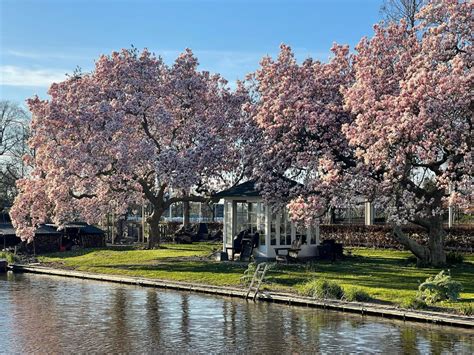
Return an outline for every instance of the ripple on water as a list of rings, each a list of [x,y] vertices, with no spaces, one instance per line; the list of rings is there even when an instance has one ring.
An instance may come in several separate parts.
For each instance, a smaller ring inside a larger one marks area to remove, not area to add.
[[[469,354],[474,353],[474,342],[472,332],[460,329],[382,319],[307,308],[248,302],[243,300],[98,282],[30,274],[14,274],[0,275],[0,352],[19,353],[85,352],[174,353],[216,353],[220,352],[297,353],[319,352],[326,353],[444,353]]]

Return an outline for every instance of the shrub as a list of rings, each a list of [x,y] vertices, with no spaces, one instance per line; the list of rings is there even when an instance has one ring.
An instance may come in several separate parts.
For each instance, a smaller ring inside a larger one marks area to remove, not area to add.
[[[456,264],[460,264],[464,262],[464,257],[462,253],[451,251],[453,252],[448,252],[446,255],[446,260],[448,264],[452,265]]]
[[[468,303],[466,304],[462,304],[459,310],[461,314],[468,316],[472,316],[474,313],[474,304],[472,303]]]
[[[316,279],[308,282],[303,285],[300,292],[304,295],[320,299],[341,299],[344,295],[343,288],[335,282],[323,279]]]
[[[9,264],[11,264],[15,262],[15,259],[13,254],[9,252],[0,252],[0,259],[6,259]]]
[[[420,284],[419,288],[418,297],[424,301],[429,304],[433,304],[440,301],[446,300],[457,301],[460,293],[462,289],[462,285],[458,281],[453,281],[448,270],[447,274],[443,269],[440,273],[433,277],[434,276],[429,277],[426,281]]]
[[[400,306],[404,308],[419,310],[420,309],[425,309],[428,307],[425,301],[417,297],[412,297],[408,299],[401,302]]]
[[[361,289],[353,287],[348,288],[344,289],[344,298],[349,301],[353,301],[362,302],[370,301],[371,299],[370,295],[368,293]]]

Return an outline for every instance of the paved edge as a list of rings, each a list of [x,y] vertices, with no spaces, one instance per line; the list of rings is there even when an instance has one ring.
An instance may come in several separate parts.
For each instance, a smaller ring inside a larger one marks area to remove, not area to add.
[[[317,300],[310,298],[287,293],[268,292],[263,292],[258,294],[258,299],[264,301],[284,304],[327,309],[369,315],[400,319],[404,320],[468,328],[474,328],[474,317],[462,316],[458,315],[427,311],[416,311],[388,306],[365,303],[334,300]],[[14,272],[25,272],[95,280],[142,286],[181,290],[241,298],[246,298],[247,291],[242,289],[220,286],[216,286],[201,284],[134,277],[103,274],[60,269],[46,267],[33,265],[25,265],[13,264],[8,267]]]

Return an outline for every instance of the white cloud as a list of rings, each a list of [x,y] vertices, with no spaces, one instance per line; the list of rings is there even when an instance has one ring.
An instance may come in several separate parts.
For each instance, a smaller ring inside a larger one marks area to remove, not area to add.
[[[272,52],[258,51],[243,51],[200,49],[195,49],[194,52],[201,64],[200,68],[221,74],[232,83],[236,78],[243,79],[246,74],[258,68],[260,60],[266,55],[276,58],[280,49],[276,47]],[[70,70],[43,68],[45,69],[33,69],[26,67],[10,65],[0,65],[0,85],[32,87],[30,86],[43,87],[48,87],[54,82],[64,81],[66,72],[71,72],[72,64]],[[309,57],[326,62],[331,54],[328,52],[324,52],[312,51],[307,48],[300,48],[296,47],[294,50],[296,58],[300,63]],[[174,49],[149,49],[157,55],[161,55],[168,64],[172,64],[176,58],[184,49],[180,50]],[[45,58],[43,52],[30,52],[14,50],[8,50],[7,53],[20,57],[35,59]],[[45,57],[54,58],[67,58],[70,54],[50,53]]]
[[[91,59],[88,57],[83,55],[73,54],[67,54],[60,52],[53,52],[49,50],[39,51],[28,51],[12,49],[7,49],[4,54],[19,58],[34,59],[40,60],[45,59],[66,59],[64,60],[73,59],[77,60],[80,59]]]
[[[31,69],[17,66],[7,65],[2,65],[0,68],[0,85],[13,86],[25,86],[46,87],[50,86],[54,82],[59,82],[65,80],[65,74],[68,70],[48,69]]]

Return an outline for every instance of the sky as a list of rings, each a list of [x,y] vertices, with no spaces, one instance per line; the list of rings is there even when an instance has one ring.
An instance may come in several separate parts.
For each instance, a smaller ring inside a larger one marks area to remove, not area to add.
[[[103,54],[133,46],[139,49],[148,48],[170,64],[184,48],[191,48],[199,60],[201,69],[220,73],[231,83],[258,68],[260,59],[266,55],[277,56],[281,42],[292,46],[298,60],[302,61],[308,57],[326,61],[330,55],[330,48],[334,42],[348,44],[353,48],[363,36],[373,35],[372,26],[382,18],[379,12],[382,0],[216,0],[134,0],[0,0],[0,99],[13,101],[23,104],[27,98],[36,94],[45,99],[50,83],[61,81],[78,66],[84,71],[91,71],[94,66],[94,60]]]

